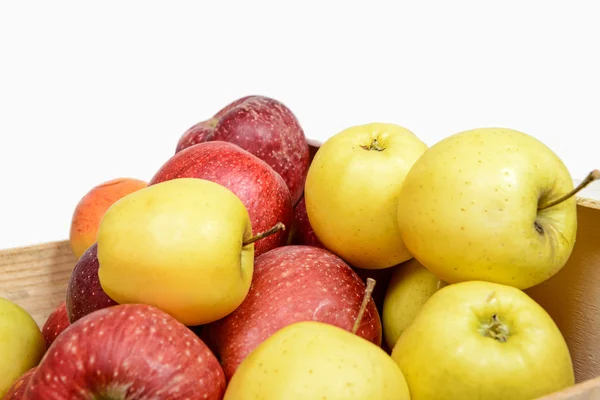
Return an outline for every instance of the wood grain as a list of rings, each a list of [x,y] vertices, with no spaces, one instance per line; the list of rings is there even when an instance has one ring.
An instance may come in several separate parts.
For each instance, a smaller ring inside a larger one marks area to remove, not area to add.
[[[600,377],[592,379],[577,384],[567,389],[538,398],[534,400],[596,400],[600,399]]]
[[[66,289],[71,272],[76,262],[68,241],[60,241],[0,251],[0,296],[16,303],[30,313],[41,328],[49,314],[65,299]]]
[[[591,200],[580,200],[578,204],[578,226],[576,243],[572,253],[567,263],[560,272],[545,282],[525,291],[547,311],[559,327],[569,347],[573,361],[575,373],[576,382],[580,382],[600,376],[600,204]]]

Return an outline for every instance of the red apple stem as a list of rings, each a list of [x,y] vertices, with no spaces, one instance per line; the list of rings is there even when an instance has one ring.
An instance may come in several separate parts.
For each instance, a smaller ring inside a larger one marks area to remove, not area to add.
[[[587,186],[592,182],[600,179],[600,170],[596,169],[591,171],[581,183],[571,191],[557,199],[548,203],[538,207],[538,210],[546,209],[556,205],[566,200],[574,195],[583,189]]]
[[[367,278],[366,283],[366,287],[362,302],[356,319],[354,325],[352,329],[352,333],[356,334],[361,322],[367,307],[372,295],[376,282],[373,278]]]
[[[257,234],[253,236],[247,240],[243,242],[243,246],[246,246],[266,237],[267,237],[281,230],[285,230],[285,226],[282,222],[277,222],[273,227],[266,231]]]

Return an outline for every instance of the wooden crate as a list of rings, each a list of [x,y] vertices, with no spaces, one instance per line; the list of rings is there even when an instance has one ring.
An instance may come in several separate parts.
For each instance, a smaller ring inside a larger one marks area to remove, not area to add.
[[[557,275],[527,292],[546,309],[556,322],[565,337],[572,355],[577,384],[570,388],[544,397],[537,400],[583,400],[600,399],[600,195],[596,199],[578,198],[578,225],[577,242],[568,263]],[[41,328],[50,313],[64,300],[66,288],[70,274],[76,262],[67,240],[0,251],[0,296],[15,302],[29,312]],[[313,141],[311,148],[313,155],[319,144]]]

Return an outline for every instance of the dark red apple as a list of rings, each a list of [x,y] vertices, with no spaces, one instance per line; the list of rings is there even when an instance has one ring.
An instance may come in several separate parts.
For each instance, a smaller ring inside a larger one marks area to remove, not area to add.
[[[24,399],[24,394],[28,384],[34,371],[35,371],[36,367],[33,367],[27,371],[16,380],[8,390],[2,398],[2,400],[20,400]]]
[[[340,258],[327,250],[311,246],[291,245],[271,250],[256,258],[252,285],[244,302],[229,315],[205,326],[202,332],[202,336],[220,358],[226,376],[229,380],[241,362],[253,349],[279,329],[292,323],[305,320],[321,321],[351,331],[358,314],[365,293],[366,285],[351,267]],[[356,334],[380,346],[382,331],[380,317],[372,299],[370,299]]]
[[[176,147],[176,153],[195,144],[208,141],[219,140],[234,143],[263,160],[279,173],[289,188],[293,205],[297,203],[302,195],[309,164],[309,147],[303,130],[296,117],[288,107],[279,101],[265,96],[252,95],[240,98],[229,104],[208,120],[200,122],[189,128],[180,138]]]
[[[311,226],[307,214],[304,198],[303,196],[294,208],[294,213],[293,232],[290,234],[291,238],[291,244],[300,245],[306,245],[324,248],[324,246],[317,237]]]
[[[59,305],[49,316],[45,322],[42,328],[42,334],[44,338],[46,343],[46,347],[49,348],[58,335],[62,333],[70,324],[70,323],[66,309],[66,302],[64,301],[59,304]]]
[[[234,108],[255,96],[245,96],[234,101],[224,107],[215,114],[212,118],[196,123],[183,133],[176,147],[176,152],[180,151],[190,146],[210,140],[214,130],[218,123],[221,117]]]
[[[67,288],[66,299],[66,308],[69,321],[73,323],[84,316],[94,311],[118,304],[105,293],[100,284],[98,274],[99,264],[97,256],[97,243],[93,243],[78,260],[71,274]]]
[[[247,208],[252,225],[252,229],[255,234],[267,231],[280,222],[284,224],[286,231],[282,230],[255,242],[255,257],[271,249],[287,244],[288,232],[293,220],[293,209],[289,189],[281,177],[264,161],[238,146],[232,143],[221,141],[210,141],[201,143],[188,147],[172,156],[156,173],[150,181],[149,186],[176,178],[198,178],[212,181],[226,187],[239,197]]]
[[[224,396],[226,381],[222,369],[216,357],[196,335],[184,325],[168,314],[153,306],[141,304],[123,304],[100,309],[85,316],[69,326],[55,341],[37,367],[32,376],[24,396],[25,400],[74,399],[205,399],[220,400]]]

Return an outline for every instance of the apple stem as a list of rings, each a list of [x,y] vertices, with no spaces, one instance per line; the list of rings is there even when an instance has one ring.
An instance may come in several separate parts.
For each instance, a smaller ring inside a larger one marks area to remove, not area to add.
[[[366,281],[366,287],[362,302],[356,319],[354,325],[352,329],[352,333],[356,334],[363,317],[364,313],[365,312],[372,295],[376,282],[375,280],[369,277]]]
[[[385,147],[379,143],[378,139],[377,138],[373,138],[375,139],[372,139],[370,144],[369,146],[363,145],[361,147],[366,150],[372,150],[381,151],[385,150]]]
[[[253,236],[247,240],[243,242],[243,246],[246,246],[266,237],[267,237],[281,230],[285,230],[285,226],[282,222],[277,222],[273,227],[266,231],[257,234]]]
[[[571,191],[557,199],[548,203],[538,207],[538,210],[546,209],[558,204],[566,200],[580,191],[590,184],[592,182],[600,179],[600,170],[596,169],[589,173],[583,181],[575,188]]]

